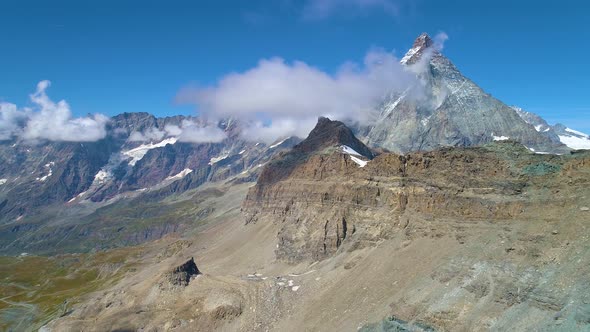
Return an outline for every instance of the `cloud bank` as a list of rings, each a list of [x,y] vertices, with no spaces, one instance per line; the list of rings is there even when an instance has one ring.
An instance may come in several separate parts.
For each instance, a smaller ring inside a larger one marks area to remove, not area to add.
[[[30,99],[34,107],[18,109],[16,105],[9,103],[0,103],[0,140],[7,140],[16,138],[28,141],[40,141],[44,140],[55,141],[82,142],[96,141],[106,137],[106,125],[109,117],[99,114],[77,118],[73,118],[70,108],[65,99],[55,103],[45,93],[51,82],[45,80],[38,83],[36,92],[30,95]]]
[[[380,50],[373,50],[367,53],[362,64],[346,63],[333,75],[300,61],[289,63],[280,58],[263,59],[253,68],[244,72],[230,74],[220,79],[215,86],[200,88],[185,88],[177,96],[177,101],[197,105],[200,113],[208,118],[215,119],[234,117],[248,124],[243,133],[247,138],[268,141],[273,137],[295,135],[304,137],[313,126],[320,115],[342,120],[369,121],[372,116],[371,111],[382,98],[393,91],[403,91],[417,80],[415,75],[405,70],[393,54]]]

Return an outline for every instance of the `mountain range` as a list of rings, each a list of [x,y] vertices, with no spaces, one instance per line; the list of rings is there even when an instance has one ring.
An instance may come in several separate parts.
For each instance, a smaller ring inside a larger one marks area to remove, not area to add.
[[[216,124],[227,136],[218,142],[197,143],[184,141],[165,129],[171,126],[179,127],[188,122],[202,128],[207,124],[198,117],[180,116],[157,118],[147,113],[125,113],[110,118],[106,137],[96,142],[29,142],[13,139],[0,142],[0,252],[43,251],[63,250],[54,245],[72,236],[81,219],[106,219],[101,214],[106,206],[144,197],[156,200],[210,183],[229,179],[240,182],[255,181],[262,167],[281,151],[287,151],[302,140],[296,137],[284,137],[269,145],[243,139],[239,120],[227,119]],[[349,146],[364,158],[371,158],[372,154],[364,144],[374,150],[401,153],[428,151],[445,147],[459,147],[476,146],[500,140],[513,140],[519,142],[532,152],[564,154],[573,149],[590,148],[590,137],[560,124],[552,126],[538,116],[516,107],[509,107],[484,91],[461,73],[440,51],[427,34],[421,34],[401,61],[403,66],[418,77],[418,82],[401,93],[391,92],[376,108],[377,119],[367,124],[343,120],[352,129],[343,136],[357,135],[362,143],[350,142]],[[177,225],[164,227],[158,222],[144,230],[153,235],[143,236],[146,240],[179,230]],[[98,232],[105,225],[94,221],[73,243]],[[109,246],[112,230],[100,235],[102,246]],[[119,240],[118,245],[133,243]],[[280,172],[288,172],[289,165]],[[71,250],[81,249],[77,244]]]
[[[142,196],[163,198],[172,193],[178,194],[211,182],[233,178],[237,181],[254,181],[260,172],[260,168],[275,155],[296,145],[302,139],[295,137],[284,137],[269,145],[259,142],[250,142],[241,137],[240,121],[232,119],[217,122],[217,127],[225,132],[227,137],[216,143],[197,143],[183,141],[164,129],[170,126],[178,127],[189,121],[198,127],[207,125],[199,118],[180,116],[158,118],[146,113],[125,113],[110,118],[106,137],[96,142],[29,142],[13,139],[0,142],[0,251],[29,250],[36,242],[41,248],[47,239],[69,236],[72,227],[104,206]],[[418,82],[402,93],[391,93],[376,108],[377,118],[368,123],[345,122],[359,139],[372,149],[402,153],[433,150],[443,147],[480,145],[499,140],[516,140],[535,153],[568,153],[572,149],[590,148],[590,137],[560,124],[552,126],[538,116],[516,107],[509,107],[484,91],[460,72],[440,51],[427,34],[421,34],[400,62],[418,77]],[[352,148],[368,158],[368,153],[356,144]],[[30,234],[36,234],[35,241],[31,241]]]

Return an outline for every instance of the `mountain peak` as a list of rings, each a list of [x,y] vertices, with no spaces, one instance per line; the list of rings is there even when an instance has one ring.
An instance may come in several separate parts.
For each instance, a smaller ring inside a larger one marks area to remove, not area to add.
[[[433,41],[427,33],[422,33],[416,38],[412,47],[405,55],[401,60],[400,63],[405,64],[412,64],[416,62],[420,58],[424,51],[430,48],[434,45]]]
[[[424,32],[418,36],[414,42],[414,43],[412,48],[426,48],[431,47],[434,43],[433,41],[428,34]]]
[[[335,121],[325,117],[319,117],[316,126],[310,133],[307,138],[295,147],[294,149],[300,152],[309,153],[313,151],[317,151],[332,146],[337,146],[346,145],[357,151],[366,158],[371,159],[373,158],[373,154],[370,149],[365,146],[362,142],[357,139],[350,128],[340,121]]]

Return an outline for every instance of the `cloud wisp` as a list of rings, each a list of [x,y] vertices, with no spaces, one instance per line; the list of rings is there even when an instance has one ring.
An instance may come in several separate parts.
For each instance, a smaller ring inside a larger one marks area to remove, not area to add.
[[[367,52],[362,65],[347,62],[334,74],[327,73],[303,62],[297,61],[290,63],[280,58],[263,59],[253,68],[244,72],[230,74],[220,79],[215,86],[200,88],[184,88],[177,96],[177,102],[197,105],[200,113],[208,119],[217,119],[234,117],[247,124],[243,134],[248,138],[269,141],[274,137],[292,135],[305,136],[313,126],[320,115],[342,120],[352,120],[367,123],[371,118],[371,111],[382,98],[393,91],[403,91],[417,80],[415,75],[405,70],[393,54],[378,49]]]
[[[97,114],[85,117],[73,118],[70,107],[64,99],[55,103],[45,93],[51,82],[45,80],[38,83],[36,92],[29,96],[34,108],[25,108],[19,109],[16,105],[9,103],[0,103],[0,140],[6,140],[16,138],[32,142],[47,140],[52,141],[85,142],[100,140],[107,135],[106,126],[109,118],[101,114]]]
[[[364,14],[370,11],[380,11],[391,16],[396,17],[400,15],[402,8],[407,1],[399,0],[309,0],[305,2],[302,13],[304,19],[313,20],[318,20],[327,18],[340,13],[354,13],[354,15]]]

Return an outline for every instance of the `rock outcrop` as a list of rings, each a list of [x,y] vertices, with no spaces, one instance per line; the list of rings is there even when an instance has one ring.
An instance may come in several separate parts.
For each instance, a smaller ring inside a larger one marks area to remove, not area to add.
[[[190,282],[192,277],[196,276],[201,274],[193,258],[192,258],[183,264],[173,269],[167,276],[168,280],[172,285],[177,286],[187,286]]]

